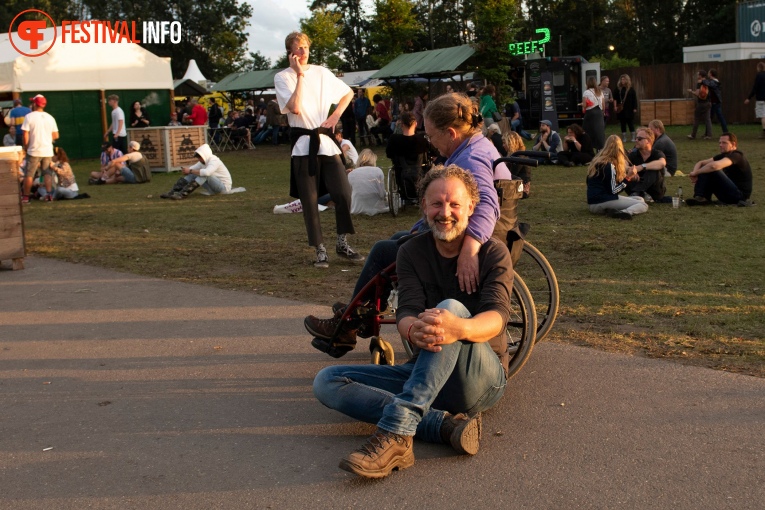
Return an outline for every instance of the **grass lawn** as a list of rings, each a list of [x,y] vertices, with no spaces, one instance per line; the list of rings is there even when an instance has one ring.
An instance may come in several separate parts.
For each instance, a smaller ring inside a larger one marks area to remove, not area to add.
[[[589,214],[585,198],[585,168],[542,167],[534,171],[531,198],[520,203],[519,216],[533,225],[528,239],[544,252],[556,270],[561,290],[561,315],[548,340],[673,360],[765,377],[765,283],[764,278],[765,226],[765,140],[758,139],[760,126],[734,126],[741,148],[754,168],[754,200],[763,204],[751,208],[717,207],[671,209],[671,205],[651,205],[648,213],[625,222]],[[176,181],[178,174],[154,174],[152,182],[144,185],[87,186],[88,173],[99,168],[96,159],[73,162],[81,192],[88,192],[92,199],[31,204],[24,207],[27,248],[33,254],[140,274],[325,304],[349,298],[360,268],[330,256],[330,270],[312,268],[313,249],[308,248],[302,215],[273,215],[272,206],[289,201],[288,147],[264,145],[255,150],[224,153],[222,158],[232,173],[235,186],[245,186],[248,192],[220,197],[205,197],[197,192],[185,201],[162,200],[158,197]],[[410,207],[396,219],[389,215],[354,217],[358,234],[350,237],[352,246],[366,255],[374,242],[413,224],[418,213]],[[718,153],[717,141],[686,140],[690,127],[670,127],[668,133],[678,146],[681,170],[687,174],[695,161]],[[693,194],[688,177],[672,177],[666,182],[669,195],[682,185],[686,199]],[[320,214],[329,248],[334,242],[334,215],[329,211]],[[380,167],[390,165],[382,149],[378,149]]]

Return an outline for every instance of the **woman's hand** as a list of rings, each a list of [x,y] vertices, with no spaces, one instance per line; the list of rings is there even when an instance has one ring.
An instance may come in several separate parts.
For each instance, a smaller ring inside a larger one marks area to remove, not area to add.
[[[479,270],[478,254],[481,245],[477,240],[467,234],[464,238],[463,245],[457,263],[457,275],[461,291],[471,294],[478,290]]]

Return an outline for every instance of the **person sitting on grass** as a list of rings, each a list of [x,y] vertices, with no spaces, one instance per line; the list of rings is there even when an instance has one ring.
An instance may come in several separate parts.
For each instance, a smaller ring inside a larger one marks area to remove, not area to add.
[[[642,196],[626,197],[618,195],[626,186],[628,181],[637,179],[637,168],[628,164],[621,139],[615,135],[611,135],[606,141],[604,148],[596,155],[588,167],[587,184],[587,201],[591,214],[604,214],[610,217],[627,220],[631,220],[633,215],[648,212],[648,206]]]
[[[590,163],[593,157],[593,147],[591,139],[579,124],[573,124],[567,127],[567,133],[563,140],[563,149],[557,153],[557,163],[562,166],[571,167],[578,165],[584,165]]]
[[[120,150],[111,143],[107,142],[102,144],[102,152],[100,158],[101,167],[99,171],[91,172],[88,184],[105,184],[105,173],[107,169],[114,160],[122,157],[123,155],[122,151]],[[121,166],[125,166],[123,162]]]
[[[4,136],[3,141],[3,146],[6,147],[15,146],[16,144],[15,139],[16,141],[16,130],[15,126],[9,126],[9,132]]]
[[[551,121],[545,119],[540,121],[539,131],[533,142],[532,151],[550,152],[550,159],[539,160],[541,164],[550,164],[557,161],[558,154],[563,148],[563,143],[560,136],[556,131],[552,130],[552,125]]]
[[[134,140],[128,144],[128,154],[112,159],[108,164],[101,176],[95,184],[115,184],[119,183],[130,184],[139,184],[151,181],[151,171],[148,162],[140,152],[140,143]]]
[[[351,214],[364,214],[371,216],[390,211],[386,200],[385,177],[383,172],[377,165],[377,156],[371,149],[367,148],[360,153],[357,167],[349,171],[348,179],[352,189]]]
[[[202,193],[207,195],[226,194],[231,192],[232,180],[230,173],[225,165],[217,156],[213,155],[212,151],[208,144],[204,144],[195,150],[194,157],[199,161],[190,167],[182,167],[182,172],[184,176],[177,181],[171,190],[160,195],[161,198],[170,198],[176,200],[185,199],[199,187],[203,187]]]
[[[674,143],[665,132],[665,128],[661,120],[655,119],[649,122],[648,126],[654,134],[655,138],[653,148],[662,152],[665,156],[666,162],[666,166],[664,170],[664,176],[674,176],[677,171],[678,165],[677,149]]]
[[[66,199],[75,199],[79,194],[79,188],[76,181],[66,153],[62,147],[55,147],[50,169],[58,177],[58,182],[54,189],[53,175],[49,174],[44,174],[44,191],[40,191],[41,198],[48,201]]]
[[[505,244],[492,239],[482,244],[478,253],[479,276],[475,293],[460,292],[457,274],[458,256],[467,237],[468,221],[480,199],[478,185],[472,174],[455,165],[434,168],[422,178],[418,189],[422,211],[431,230],[404,243],[397,256],[399,303],[396,313],[397,329],[402,339],[410,343],[415,353],[410,362],[395,366],[370,364],[326,367],[317,374],[313,386],[315,396],[323,404],[355,419],[376,425],[377,429],[364,445],[340,460],[339,468],[366,478],[380,478],[414,465],[413,439],[449,445],[460,454],[474,455],[479,451],[482,425],[480,413],[496,405],[505,391],[508,360],[506,326],[509,316],[513,274],[510,254]]]
[[[723,133],[719,139],[720,154],[696,163],[693,170],[689,173],[689,177],[694,186],[694,197],[686,200],[687,206],[709,205],[713,194],[722,204],[737,204],[741,206],[751,205],[750,199],[752,191],[752,171],[749,163],[742,152],[737,149],[737,136],[732,133]]]
[[[629,152],[628,157],[630,164],[637,167],[637,174],[639,178],[629,182],[625,190],[629,196],[641,196],[648,202],[663,202],[666,190],[664,180],[664,169],[666,165],[666,159],[664,153],[653,147],[654,137],[653,131],[646,127],[638,127],[636,131],[635,148]]]

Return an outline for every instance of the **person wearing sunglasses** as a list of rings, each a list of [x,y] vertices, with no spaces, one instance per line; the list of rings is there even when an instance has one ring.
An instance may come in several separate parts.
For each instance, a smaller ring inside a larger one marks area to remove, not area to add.
[[[639,127],[636,131],[635,148],[628,153],[629,163],[637,169],[638,179],[631,181],[627,184],[626,191],[629,196],[637,196],[645,198],[646,202],[662,202],[666,191],[664,180],[664,169],[666,165],[666,158],[663,152],[653,148],[655,136],[652,130],[646,127]]]

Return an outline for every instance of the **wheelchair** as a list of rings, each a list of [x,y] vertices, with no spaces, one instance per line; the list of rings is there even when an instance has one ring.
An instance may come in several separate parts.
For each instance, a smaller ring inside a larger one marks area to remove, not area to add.
[[[386,188],[389,210],[390,214],[395,218],[400,211],[404,211],[408,201],[414,200],[416,203],[416,182],[432,167],[429,159],[427,153],[419,154],[417,161],[408,161],[402,158],[393,166],[388,169],[386,180]],[[406,189],[401,189],[402,182]],[[403,171],[404,175],[398,175]]]
[[[519,180],[495,182],[502,212],[499,224],[508,243],[514,268],[514,277],[511,298],[511,315],[506,326],[509,360],[508,379],[516,374],[527,362],[537,341],[541,341],[550,331],[557,315],[559,304],[559,290],[556,276],[551,265],[539,250],[524,239],[529,226],[517,223],[516,212],[517,204],[523,194],[523,183]],[[381,336],[381,327],[386,324],[395,325],[398,288],[394,262],[375,276],[347,305],[342,315],[338,331],[346,321],[358,325],[358,336],[370,339],[371,363],[394,365],[395,353],[392,345]],[[493,164],[505,163],[537,166],[538,162],[521,156],[538,154],[530,152],[499,159]],[[529,275],[534,290],[531,290],[519,272]],[[407,356],[411,357],[413,353],[408,342],[402,341]],[[389,183],[396,180],[389,174]]]

